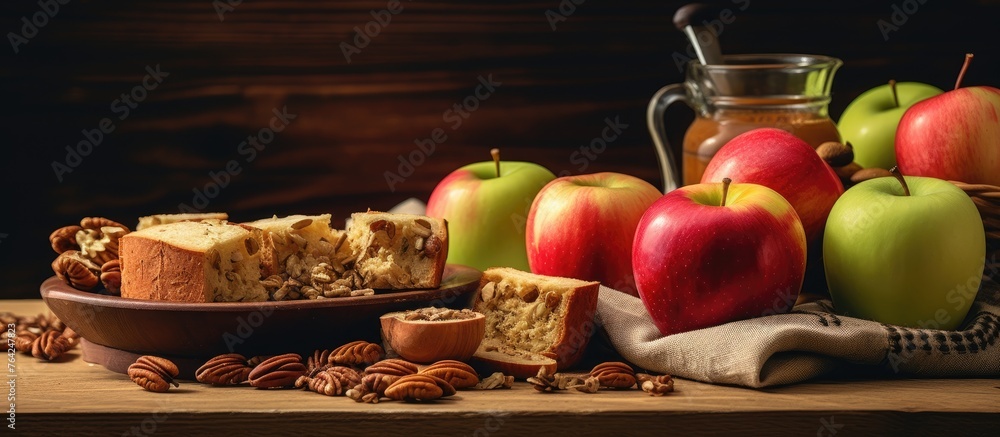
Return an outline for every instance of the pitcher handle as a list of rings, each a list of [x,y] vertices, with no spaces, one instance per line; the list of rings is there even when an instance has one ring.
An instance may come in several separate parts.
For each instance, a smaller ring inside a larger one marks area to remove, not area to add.
[[[680,168],[674,158],[666,135],[664,115],[667,108],[675,102],[682,101],[691,106],[682,84],[672,84],[662,88],[654,94],[647,108],[647,125],[656,150],[664,184],[663,192],[666,193],[680,187]]]

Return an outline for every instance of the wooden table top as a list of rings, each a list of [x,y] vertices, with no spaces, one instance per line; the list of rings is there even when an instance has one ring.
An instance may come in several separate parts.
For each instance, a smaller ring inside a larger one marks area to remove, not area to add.
[[[28,355],[16,354],[6,376],[10,394],[14,394],[15,430],[25,434],[110,433],[115,435],[226,434],[245,436],[299,433],[313,434],[394,435],[460,435],[469,436],[542,434],[611,435],[716,433],[729,434],[748,432],[754,435],[787,435],[928,434],[937,432],[994,435],[1000,427],[1000,379],[978,379],[829,380],[758,390],[677,380],[675,393],[662,397],[651,397],[640,391],[601,391],[595,394],[535,392],[527,383],[519,382],[510,390],[462,391],[450,399],[427,404],[384,402],[374,405],[357,403],[345,397],[328,397],[302,390],[259,390],[248,387],[221,388],[185,381],[165,395],[143,391],[125,376],[82,361],[78,348],[56,362],[43,362]],[[2,311],[33,315],[46,310],[41,300],[1,301]]]

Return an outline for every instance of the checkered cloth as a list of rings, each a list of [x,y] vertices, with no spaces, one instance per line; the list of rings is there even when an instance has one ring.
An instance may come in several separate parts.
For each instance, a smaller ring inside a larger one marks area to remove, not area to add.
[[[764,387],[802,382],[848,365],[860,365],[900,375],[927,377],[999,377],[1000,373],[1000,285],[986,277],[974,303],[960,330],[952,331],[907,328],[836,315],[829,299],[798,305],[788,314],[767,316],[669,336],[661,336],[639,298],[605,287],[600,290],[598,316],[616,350],[627,360],[646,369],[705,382],[733,384],[751,387]]]

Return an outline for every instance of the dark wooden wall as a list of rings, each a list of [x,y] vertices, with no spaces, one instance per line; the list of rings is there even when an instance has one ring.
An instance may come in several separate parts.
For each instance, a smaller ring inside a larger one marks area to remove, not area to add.
[[[352,211],[387,208],[411,196],[426,199],[438,180],[462,164],[487,159],[490,147],[502,147],[505,158],[539,162],[557,173],[624,172],[661,184],[644,121],[646,100],[661,86],[682,79],[671,55],[687,45],[670,20],[680,1],[586,0],[552,30],[545,14],[560,7],[560,1],[401,1],[402,9],[348,64],[340,49],[387,1],[244,1],[220,19],[211,1],[103,1],[71,0],[16,53],[5,45],[0,66],[7,139],[3,141],[4,214],[0,214],[0,297],[37,297],[37,284],[50,273],[46,236],[53,229],[88,215],[102,215],[131,224],[138,215],[177,211],[180,203],[192,204],[193,189],[205,186],[232,159],[242,168],[205,209],[229,212],[236,219],[252,219],[273,214],[332,212],[339,223]],[[885,40],[876,22],[892,20],[893,5],[904,6],[903,0],[821,2],[742,0],[717,2],[735,10],[736,20],[723,28],[723,46],[728,53],[799,52],[834,55],[846,61],[835,82],[832,112],[835,116],[860,92],[891,79],[925,81],[947,89],[952,84],[965,52],[978,54],[965,83],[1000,85],[998,0],[925,1],[902,25]],[[78,167],[58,182],[50,162],[65,160],[65,146],[77,143],[105,117],[114,118],[116,127]],[[274,108],[285,108],[298,117],[249,163],[240,153],[239,142],[268,124]],[[384,173],[397,170],[399,157],[416,151],[415,140],[429,137],[438,127],[448,136],[423,163],[390,191]],[[121,121],[111,102],[143,81],[145,67],[158,65],[170,75]],[[571,154],[600,133],[608,116],[628,125],[621,136],[585,168]],[[481,76],[502,83],[459,127],[444,112],[472,94]],[[21,18],[41,10],[36,1],[3,1],[0,30],[21,33]],[[679,136],[691,114],[677,109],[670,130]]]

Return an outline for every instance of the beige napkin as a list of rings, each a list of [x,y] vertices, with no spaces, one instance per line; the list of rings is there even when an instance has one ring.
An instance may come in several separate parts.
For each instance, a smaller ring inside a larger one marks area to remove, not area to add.
[[[866,365],[900,375],[932,377],[1000,377],[1000,316],[1000,284],[986,279],[960,331],[912,329],[835,315],[829,299],[795,306],[790,313],[734,322],[710,328],[662,337],[654,325],[640,299],[605,287],[600,290],[598,316],[616,350],[627,360],[646,369],[700,381],[762,387],[802,382],[846,365]]]

